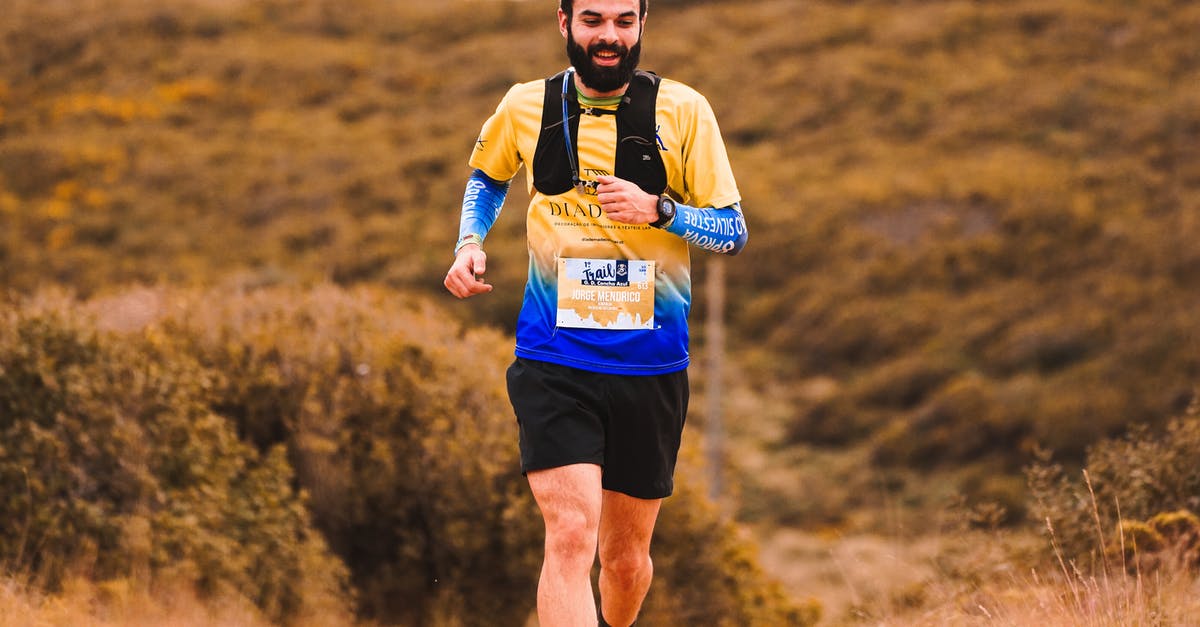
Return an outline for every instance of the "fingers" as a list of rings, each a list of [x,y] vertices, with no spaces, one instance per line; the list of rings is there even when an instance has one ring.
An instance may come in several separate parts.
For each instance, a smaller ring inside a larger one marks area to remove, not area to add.
[[[635,191],[641,191],[633,183],[611,176],[601,176],[597,178],[597,196],[601,204],[619,202],[630,199]]]
[[[493,286],[476,277],[464,268],[451,270],[446,276],[444,283],[445,287],[457,298],[462,299],[492,291]]]
[[[657,216],[654,206],[656,199],[642,190],[634,183],[609,175],[597,176],[597,199],[602,209],[609,218],[618,222],[636,224],[652,222]]]
[[[492,291],[493,286],[485,282],[480,276],[486,271],[486,256],[480,249],[468,250],[464,249],[449,270],[444,280],[444,286],[456,297],[462,299]]]
[[[597,178],[597,199],[603,209],[607,212],[620,211],[631,198],[630,184],[613,176],[602,175]]]
[[[611,175],[600,175],[596,177],[597,187],[597,194],[603,201],[603,197],[607,195],[611,197],[614,194],[618,194],[622,191],[627,189],[632,183]]]

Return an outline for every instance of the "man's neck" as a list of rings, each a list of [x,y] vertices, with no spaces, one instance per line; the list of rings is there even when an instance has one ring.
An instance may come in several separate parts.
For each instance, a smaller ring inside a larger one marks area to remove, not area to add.
[[[619,105],[623,95],[612,96],[600,98],[592,98],[582,93],[577,93],[577,99],[580,105],[587,107],[609,107]]]

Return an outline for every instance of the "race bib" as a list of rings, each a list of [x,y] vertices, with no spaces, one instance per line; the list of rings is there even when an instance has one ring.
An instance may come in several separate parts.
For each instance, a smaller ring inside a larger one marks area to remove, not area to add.
[[[654,261],[563,258],[558,259],[558,293],[557,326],[564,327],[615,330],[654,329]]]

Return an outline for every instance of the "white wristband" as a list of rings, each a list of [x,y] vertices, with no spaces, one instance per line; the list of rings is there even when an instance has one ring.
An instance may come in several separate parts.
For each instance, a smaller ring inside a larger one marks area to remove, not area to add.
[[[456,258],[462,247],[471,244],[475,244],[481,247],[483,242],[483,237],[477,234],[472,233],[461,237],[458,241],[454,249],[454,255]]]

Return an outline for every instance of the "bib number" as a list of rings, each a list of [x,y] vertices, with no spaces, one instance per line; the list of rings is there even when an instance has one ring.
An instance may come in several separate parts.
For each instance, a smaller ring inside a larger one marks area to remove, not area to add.
[[[558,258],[558,294],[557,327],[615,330],[654,329],[654,275],[655,261]]]

